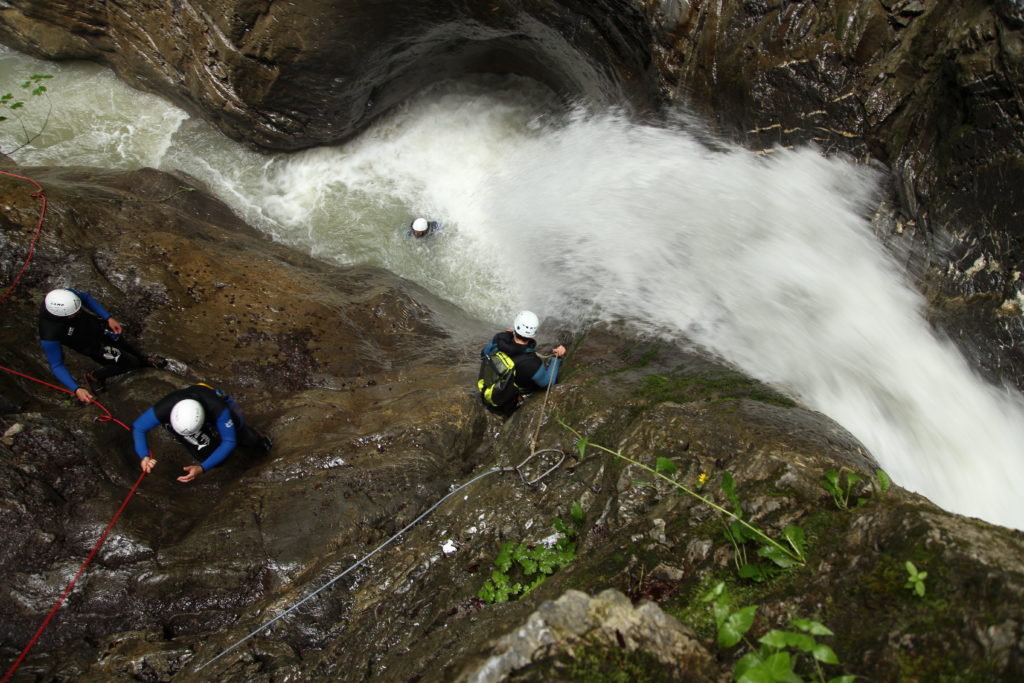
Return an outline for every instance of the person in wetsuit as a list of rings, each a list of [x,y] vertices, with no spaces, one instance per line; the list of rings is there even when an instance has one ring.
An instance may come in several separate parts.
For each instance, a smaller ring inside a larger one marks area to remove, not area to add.
[[[412,221],[410,225],[409,231],[412,236],[418,238],[423,238],[437,231],[440,227],[440,222],[436,221],[429,221],[425,218],[419,217]]]
[[[271,439],[247,425],[236,402],[221,391],[204,384],[197,384],[168,394],[138,417],[132,425],[135,452],[141,460],[141,469],[150,473],[157,461],[150,453],[147,437],[149,430],[161,425],[201,463],[182,467],[187,473],[177,478],[182,483],[190,482],[202,473],[222,463],[238,445],[257,449],[266,454],[272,446]]]
[[[68,288],[51,290],[45,297],[39,313],[38,331],[42,347],[54,376],[83,402],[93,401],[96,394],[104,390],[106,379],[144,367],[165,367],[166,360],[157,356],[145,356],[129,344],[122,336],[123,326],[89,293]],[[64,345],[100,363],[102,367],[85,375],[88,388],[79,385],[64,364]]]
[[[515,318],[512,329],[497,333],[481,352],[481,359],[485,360],[497,351],[505,352],[515,366],[513,378],[516,391],[511,396],[497,406],[491,405],[482,393],[482,400],[488,409],[509,416],[522,402],[524,396],[535,391],[542,390],[556,383],[561,360],[567,351],[562,344],[552,350],[552,357],[547,363],[536,354],[535,336],[539,325],[539,318],[532,311],[520,311]]]

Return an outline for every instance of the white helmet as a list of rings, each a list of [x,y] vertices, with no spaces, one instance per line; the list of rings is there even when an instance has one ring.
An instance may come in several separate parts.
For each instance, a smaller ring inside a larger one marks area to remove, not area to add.
[[[428,227],[428,221],[424,218],[421,217],[414,220],[411,225],[413,231],[418,233],[427,231]]]
[[[533,339],[539,326],[539,320],[536,314],[530,311],[520,311],[516,316],[513,327],[515,334],[522,338]]]
[[[173,406],[170,417],[170,423],[175,432],[184,436],[191,436],[199,432],[203,425],[205,417],[202,405],[194,399],[183,399]]]
[[[56,316],[65,317],[71,316],[79,312],[82,306],[80,297],[72,291],[68,289],[56,289],[49,292],[45,298],[45,307],[48,312]]]

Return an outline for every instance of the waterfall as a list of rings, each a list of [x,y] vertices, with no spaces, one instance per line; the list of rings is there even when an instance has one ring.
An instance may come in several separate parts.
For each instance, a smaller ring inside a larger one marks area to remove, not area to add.
[[[866,446],[895,481],[949,510],[1023,529],[1024,402],[1018,392],[986,384],[952,345],[934,332],[924,318],[925,303],[872,233],[869,219],[879,178],[862,166],[808,149],[776,150],[760,155],[719,142],[712,145],[689,124],[642,125],[612,112],[563,112],[541,87],[512,79],[483,78],[436,87],[345,145],[287,155],[258,153],[235,143],[157,98],[130,91],[98,66],[43,63],[10,52],[0,56],[0,75],[53,72],[51,117],[41,137],[15,155],[21,163],[181,170],[199,179],[248,222],[285,243],[337,264],[376,264],[420,284],[477,316],[505,327],[516,310],[529,307],[546,319],[579,326],[605,320],[626,324],[642,334],[700,344],[761,381],[769,382],[840,423]],[[416,215],[443,221],[442,231],[424,240],[410,239],[405,228]],[[18,133],[7,121],[0,132],[1,149],[12,149]],[[26,118],[30,130],[41,107],[34,100]]]

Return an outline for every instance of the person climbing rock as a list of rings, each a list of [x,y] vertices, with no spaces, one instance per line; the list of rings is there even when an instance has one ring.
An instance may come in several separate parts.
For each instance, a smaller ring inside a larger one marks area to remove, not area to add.
[[[271,439],[246,424],[237,403],[222,391],[201,383],[168,394],[139,416],[132,425],[135,452],[141,460],[141,469],[149,474],[158,461],[150,453],[147,437],[149,430],[161,425],[201,463],[182,467],[187,473],[177,478],[180,482],[186,483],[223,462],[235,449],[236,445],[268,453],[273,445]]]
[[[439,229],[441,225],[439,221],[429,221],[425,218],[419,217],[412,221],[410,225],[410,233],[413,237],[422,238],[434,233]]]
[[[83,402],[93,401],[96,394],[104,390],[108,378],[145,367],[165,368],[168,362],[162,357],[144,355],[129,344],[123,337],[123,325],[108,313],[102,305],[87,292],[62,287],[48,292],[39,311],[38,334],[53,375]],[[85,374],[86,387],[79,384],[64,364],[64,345],[101,364],[102,368]]]
[[[534,391],[544,389],[556,383],[561,359],[567,352],[562,344],[552,350],[552,357],[545,362],[536,352],[535,338],[539,325],[539,320],[536,314],[530,311],[520,311],[515,317],[512,329],[497,333],[481,352],[481,365],[478,386],[484,405],[493,411],[508,416],[518,408],[525,396]]]

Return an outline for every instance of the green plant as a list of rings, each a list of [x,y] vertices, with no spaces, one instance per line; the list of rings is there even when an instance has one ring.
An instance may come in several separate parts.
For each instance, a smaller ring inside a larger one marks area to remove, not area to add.
[[[557,570],[566,566],[575,558],[577,538],[584,519],[584,513],[578,502],[574,502],[569,510],[572,526],[568,526],[559,518],[553,519],[552,526],[560,535],[551,547],[542,544],[530,545],[523,543],[506,542],[501,545],[490,577],[476,594],[487,603],[504,602],[524,597]]]
[[[887,492],[891,485],[891,480],[885,471],[880,469],[876,469],[875,472],[876,479],[879,487],[879,493],[883,494]]]
[[[31,136],[17,112],[25,106],[24,100],[17,99],[11,91],[0,96],[0,107],[15,116],[21,126],[26,141],[7,154],[12,153],[31,143],[46,128],[52,108],[51,104],[44,122],[35,134]],[[29,91],[31,97],[38,97],[47,94],[47,88],[42,82],[48,79],[52,79],[52,75],[44,74],[32,74],[21,84],[21,88]],[[0,123],[9,119],[6,115],[0,114]]]
[[[733,521],[723,525],[723,533],[734,549],[733,561],[739,577],[760,582],[767,580],[776,574],[779,569],[790,568],[798,564],[789,553],[781,553],[775,545],[764,543],[763,539],[750,531],[749,526],[742,523],[743,511],[732,474],[724,471],[721,482],[721,488],[733,507]],[[801,558],[805,555],[806,545],[805,535],[801,528],[795,525],[788,525],[783,531],[783,537],[789,545]],[[759,545],[756,554],[760,557],[770,560],[774,566],[751,561],[746,551],[749,541]]]
[[[832,496],[836,507],[841,510],[850,509],[850,501],[854,486],[862,480],[861,476],[853,472],[830,470],[825,473],[821,484]],[[853,508],[866,503],[866,498],[857,498]]]
[[[826,472],[821,482],[821,486],[832,495],[836,507],[841,510],[846,510],[858,507],[867,502],[865,495],[854,497],[854,487],[865,478],[859,474],[842,469],[840,470],[830,470]],[[891,481],[887,474],[881,469],[875,469],[875,475],[876,479],[873,485],[881,495],[887,492],[891,485]],[[862,490],[862,494],[867,493]]]
[[[728,510],[703,495],[670,477],[679,471],[674,462],[665,457],[658,457],[653,468],[606,447],[592,443],[559,418],[558,423],[575,436],[580,460],[584,460],[587,447],[591,446],[647,471],[677,487],[683,493],[693,497],[733,520],[727,527],[735,542],[734,547],[740,548],[750,539],[762,546],[757,552],[759,556],[769,559],[779,567],[786,568],[805,565],[805,541],[803,531],[794,525],[787,526],[783,533],[784,544],[772,538],[755,526],[742,518],[743,514],[731,475],[727,473],[723,476],[723,489],[733,504],[734,511]],[[742,547],[743,559],[737,560],[737,567],[750,565],[745,559],[745,547]]]
[[[825,675],[821,665],[840,665],[839,659],[829,645],[818,642],[815,636],[833,636],[833,632],[819,622],[797,617],[790,622],[796,631],[772,629],[758,639],[758,648],[747,641],[750,650],[737,661],[733,673],[737,683],[792,683],[804,681],[797,669],[809,668],[803,665],[806,659],[813,664],[813,676],[811,680],[825,682]],[[716,641],[719,647],[728,649],[746,640],[746,635],[752,627],[758,606],[753,604],[733,611],[724,582],[720,582],[701,598],[704,602],[710,602],[717,629]],[[851,683],[856,677],[852,675],[843,675],[829,679],[828,683]]]
[[[905,562],[905,566],[908,576],[905,588],[909,589],[919,597],[923,598],[926,592],[925,583],[928,573],[919,571],[913,563],[909,560]]]

